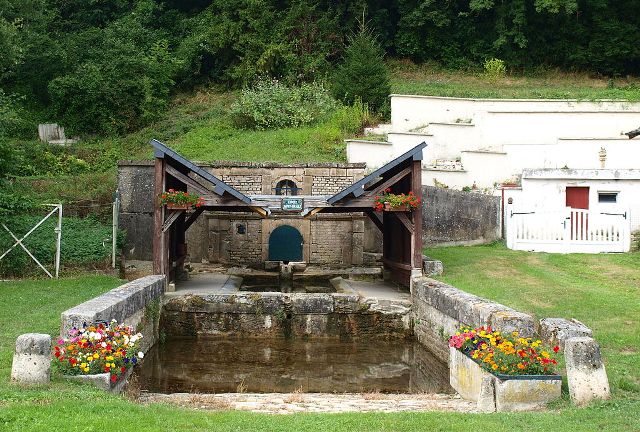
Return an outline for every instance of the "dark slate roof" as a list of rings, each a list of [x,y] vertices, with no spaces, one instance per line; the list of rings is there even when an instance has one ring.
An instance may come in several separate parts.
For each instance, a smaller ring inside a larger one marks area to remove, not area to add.
[[[169,157],[173,161],[202,177],[214,185],[214,194],[222,195],[226,192],[247,204],[251,204],[251,199],[236,189],[216,177],[182,156],[162,143],[154,139],[149,142],[154,148],[154,156],[161,158]]]
[[[389,171],[403,163],[409,160],[422,160],[422,151],[427,145],[424,141],[422,143],[396,158],[357,182],[355,183],[331,197],[327,200],[329,204],[335,204],[335,203],[351,194],[355,197],[362,195],[364,191],[364,186],[379,177],[383,176]]]

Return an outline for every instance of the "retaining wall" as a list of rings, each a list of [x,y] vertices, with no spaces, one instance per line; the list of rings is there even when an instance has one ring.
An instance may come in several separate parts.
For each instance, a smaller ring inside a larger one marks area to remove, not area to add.
[[[411,302],[407,300],[386,300],[371,298],[362,299],[357,295],[337,293],[317,294],[288,294],[276,292],[261,293],[247,293],[181,296],[168,299],[162,309],[160,325],[168,337],[204,336],[272,338],[321,337],[348,340],[359,338],[402,338],[412,336]]]
[[[158,341],[158,324],[160,312],[161,298],[165,290],[165,277],[160,275],[152,275],[140,278],[120,286],[63,312],[61,318],[61,335],[66,336],[73,327],[79,328],[85,323],[89,324],[101,321],[110,321],[114,319],[120,323],[124,323],[133,327],[135,331],[141,332],[143,336],[140,349],[145,352]]]
[[[501,237],[500,226],[500,198],[479,193],[464,192],[427,186],[423,186],[422,202],[423,208],[423,241],[426,246],[441,244],[475,244],[493,242]]]
[[[445,283],[425,277],[421,277],[413,279],[412,304],[412,311],[414,318],[414,333],[417,339],[426,346],[441,360],[448,361],[449,355],[448,338],[458,330],[462,324],[474,327],[490,326],[504,333],[518,331],[524,337],[540,336],[546,343],[564,345],[565,341],[573,337],[593,336],[591,330],[579,321],[560,318],[547,318],[537,321],[533,316],[513,309],[498,303],[467,293]]]

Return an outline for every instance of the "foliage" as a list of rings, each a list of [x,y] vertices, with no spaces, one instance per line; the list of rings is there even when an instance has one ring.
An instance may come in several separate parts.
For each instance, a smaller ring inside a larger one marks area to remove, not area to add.
[[[502,78],[506,75],[506,67],[504,61],[499,59],[493,58],[485,61],[484,64],[484,70],[483,74],[485,78],[492,80],[496,80]]]
[[[109,373],[112,382],[117,381],[118,377],[137,364],[138,360],[143,358],[143,353],[138,351],[139,341],[143,335],[139,333],[133,334],[133,328],[118,323],[115,319],[108,323],[84,323],[83,328],[72,328],[66,338],[58,340],[54,350],[55,364],[64,375],[81,375]]]
[[[160,205],[186,205],[190,206],[201,207],[204,203],[204,198],[189,193],[189,192],[171,189],[168,189],[168,191],[161,194],[159,198]]]
[[[111,243],[112,227],[101,224],[93,218],[80,219],[76,218],[64,217],[62,222],[61,263],[66,266],[103,266],[107,263],[111,253]],[[55,234],[54,229],[57,222],[56,217],[52,216],[22,242],[45,267],[51,267],[54,261],[55,253]],[[0,275],[7,276],[24,276],[42,272],[32,260],[20,247],[15,247],[0,263]],[[1,219],[19,239],[28,232],[43,217],[35,216],[18,216],[13,213]],[[15,242],[4,229],[0,234],[0,249],[6,250]],[[122,233],[119,233],[118,243],[122,244]]]
[[[243,90],[237,102],[232,105],[230,113],[236,125],[242,128],[262,130],[309,125],[317,122],[336,109],[336,103],[322,85],[318,84],[287,85],[275,79],[260,79],[251,87]]]
[[[407,194],[403,193],[397,194],[392,193],[390,188],[387,188],[382,196],[375,196],[374,207],[374,211],[382,211],[387,203],[392,208],[396,208],[404,206],[409,209],[413,209],[417,208],[420,202],[420,198],[416,197],[412,190]]]
[[[359,32],[349,38],[349,42],[345,52],[343,61],[338,67],[332,77],[332,91],[337,98],[348,104],[353,104],[357,99],[375,111],[382,111],[388,107],[388,96],[390,92],[390,84],[388,72],[384,60],[384,51],[371,31],[362,23]]]
[[[449,346],[454,347],[467,355],[482,367],[490,372],[508,375],[553,375],[558,362],[555,356],[559,350],[559,345],[552,348],[544,347],[541,340],[520,337],[516,330],[511,335],[503,334],[499,331],[493,330],[490,326],[486,328],[482,327],[474,328],[463,326],[456,333],[449,338]]]

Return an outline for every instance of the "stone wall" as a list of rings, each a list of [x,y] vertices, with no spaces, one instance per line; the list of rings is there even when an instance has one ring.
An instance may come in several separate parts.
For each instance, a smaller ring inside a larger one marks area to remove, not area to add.
[[[357,295],[340,293],[318,294],[248,293],[180,296],[167,300],[162,309],[160,326],[168,337],[203,336],[273,338],[319,337],[343,340],[381,338],[403,338],[412,336],[411,303],[407,300],[384,300],[373,298],[361,298]]]
[[[630,251],[632,252],[636,252],[640,251],[640,231],[635,231],[631,233],[631,244]]]
[[[205,212],[187,231],[188,254],[192,261],[207,261],[256,266],[267,259],[269,235],[273,229],[282,224],[291,225],[300,231],[304,240],[303,254],[305,261],[317,264],[346,265],[362,264],[364,251],[369,252],[368,261],[372,263],[371,256],[379,252],[381,242],[377,240],[377,229],[363,214],[343,215],[318,215],[307,220],[296,216],[278,215],[264,221],[252,213]],[[200,165],[205,169],[243,193],[251,195],[274,194],[276,186],[282,180],[294,181],[299,190],[298,195],[333,195],[363,177],[365,173],[365,164],[342,164],[334,163],[300,164],[252,163],[233,162],[205,164]],[[153,204],[153,162],[119,161],[118,179],[121,201],[120,228],[127,230],[127,244],[124,249],[126,259],[152,260]],[[365,242],[363,224],[369,226],[372,239]],[[238,225],[243,225],[243,229],[238,230]]]
[[[158,275],[152,275],[143,277],[127,283],[61,313],[61,335],[66,336],[73,327],[80,328],[84,323],[89,324],[97,322],[116,320],[120,323],[124,323],[133,327],[135,331],[140,331],[143,335],[141,350],[146,352],[158,339],[158,323],[162,296],[165,289],[165,277]]]
[[[442,244],[474,244],[491,242],[501,238],[500,223],[500,198],[493,196],[477,193],[457,191],[429,186],[423,186],[423,241],[425,246],[430,246]]]

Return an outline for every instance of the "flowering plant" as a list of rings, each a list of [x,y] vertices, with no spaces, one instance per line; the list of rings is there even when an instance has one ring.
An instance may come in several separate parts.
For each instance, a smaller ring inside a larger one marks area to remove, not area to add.
[[[558,345],[551,348],[544,346],[541,340],[520,337],[517,331],[507,336],[498,331],[494,331],[490,326],[474,328],[464,326],[449,339],[449,346],[462,351],[482,367],[490,372],[508,375],[550,375],[555,373],[555,368],[558,363],[555,357],[559,350]]]
[[[388,203],[390,207],[395,208],[405,206],[409,209],[413,209],[417,207],[420,202],[420,199],[414,195],[413,191],[411,191],[407,194],[402,193],[400,194],[395,194],[391,193],[391,188],[387,188],[382,196],[375,196],[374,209],[376,211],[382,211],[387,203]]]
[[[54,349],[54,355],[58,365],[63,373],[69,375],[83,375],[103,373],[110,373],[112,382],[117,381],[118,377],[136,364],[138,360],[143,358],[143,353],[138,350],[139,340],[143,337],[140,333],[132,334],[132,328],[119,324],[114,320],[108,324],[84,325],[82,329],[71,328],[68,338],[59,339]]]
[[[204,198],[199,196],[190,194],[189,192],[171,189],[169,188],[167,192],[163,192],[160,196],[160,205],[172,204],[175,205],[186,205],[198,207],[202,206],[204,203]]]

